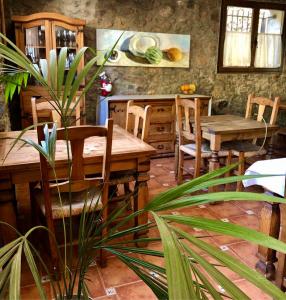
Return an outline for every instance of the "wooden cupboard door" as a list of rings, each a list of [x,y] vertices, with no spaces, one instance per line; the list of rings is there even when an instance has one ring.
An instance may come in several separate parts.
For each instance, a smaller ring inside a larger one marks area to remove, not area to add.
[[[36,20],[38,21],[33,21],[26,23],[21,24],[17,23],[15,27],[19,30],[16,30],[16,43],[20,49],[24,52],[34,65],[37,69],[41,70],[41,65],[45,63],[44,60],[46,61],[49,47],[50,45],[50,30],[49,23],[44,20]]]
[[[74,26],[58,21],[51,21],[51,30],[52,48],[57,50],[58,55],[62,47],[67,47],[67,58],[65,68],[69,70],[77,52],[83,47],[83,26]],[[79,65],[78,72],[82,69],[84,65],[84,60],[83,57]]]

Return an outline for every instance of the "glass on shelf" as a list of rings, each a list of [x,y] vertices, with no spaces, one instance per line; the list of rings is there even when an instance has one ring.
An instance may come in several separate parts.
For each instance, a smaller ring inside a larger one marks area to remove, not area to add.
[[[56,26],[55,33],[56,31],[56,46],[57,48],[64,47],[75,48],[76,46],[76,32],[71,30],[69,30],[59,26]]]
[[[31,48],[31,47],[35,48],[38,48],[45,47],[45,26],[37,26],[33,27],[25,29],[25,46]]]

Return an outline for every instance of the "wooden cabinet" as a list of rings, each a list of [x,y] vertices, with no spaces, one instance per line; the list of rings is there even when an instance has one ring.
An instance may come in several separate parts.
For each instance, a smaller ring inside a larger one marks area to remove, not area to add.
[[[98,116],[102,123],[104,123],[106,116],[101,115],[100,109],[107,105],[107,110],[102,108],[102,111],[108,111],[108,117],[113,118],[115,124],[119,125],[125,129],[127,102],[130,100],[134,100],[136,104],[141,106],[152,105],[152,110],[149,137],[149,144],[153,146],[157,151],[158,156],[165,156],[174,154],[175,141],[176,137],[175,120],[175,95],[120,95],[109,97],[102,101],[99,107]],[[202,101],[204,114],[208,114],[208,107],[211,97],[203,95],[182,95],[183,98],[192,98],[199,97]]]
[[[16,45],[20,48],[40,71],[45,74],[49,57],[49,53],[51,49],[57,49],[57,55],[63,46],[68,48],[68,53],[65,68],[68,70],[78,50],[83,47],[83,28],[85,24],[85,20],[70,18],[60,14],[43,12],[25,16],[13,16],[12,20],[15,24]],[[21,101],[21,110],[22,126],[25,127],[32,124],[31,121],[31,105],[30,100],[32,96],[36,97],[47,96],[48,92],[43,87],[38,85],[35,81],[30,80],[26,89],[22,90],[20,95]],[[84,67],[84,61],[82,60],[78,68],[78,72]],[[82,114],[84,115],[85,104],[83,99],[82,108]]]

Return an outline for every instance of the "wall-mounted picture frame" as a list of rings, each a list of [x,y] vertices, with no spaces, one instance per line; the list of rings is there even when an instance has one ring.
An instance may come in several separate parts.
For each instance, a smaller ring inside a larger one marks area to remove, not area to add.
[[[190,52],[190,45],[191,39],[190,35],[184,34],[153,33],[149,32],[124,31],[120,30],[100,29],[96,29],[97,41],[96,43],[97,53],[99,57],[98,62],[100,66],[118,39],[119,40],[113,52],[105,64],[109,66],[130,66],[153,67],[166,67],[189,68]]]

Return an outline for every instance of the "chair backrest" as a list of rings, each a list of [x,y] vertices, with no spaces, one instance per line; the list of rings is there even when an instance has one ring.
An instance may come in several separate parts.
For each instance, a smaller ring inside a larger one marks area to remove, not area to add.
[[[263,120],[266,107],[270,107],[272,110],[269,122],[270,125],[274,125],[276,122],[280,101],[280,97],[275,97],[275,99],[273,100],[268,98],[262,97],[257,97],[256,98],[254,94],[249,94],[247,103],[246,110],[245,118],[251,118],[253,113],[253,109],[254,105],[258,105],[257,121],[261,122]]]
[[[126,126],[126,130],[130,132],[135,136],[141,138],[144,142],[148,142],[148,138],[150,125],[150,119],[152,110],[151,105],[148,105],[144,108],[140,106],[136,105],[135,105],[133,100],[129,100],[127,104],[127,111]]]
[[[56,123],[58,128],[62,126],[61,117],[59,113],[58,112],[57,107],[55,102],[51,100],[47,100],[47,99],[43,97],[39,98],[32,97],[31,100],[32,115],[33,121],[34,126],[38,123],[39,123],[39,119],[43,118],[46,120],[48,120]],[[72,115],[75,116],[75,120],[74,125],[79,126],[80,124],[80,103],[78,103],[74,109]],[[73,109],[73,104],[76,104],[73,101],[70,107],[70,110]]]
[[[85,190],[92,186],[108,183],[110,174],[111,154],[112,143],[113,121],[111,118],[106,121],[106,126],[91,126],[87,125],[70,127],[57,129],[57,140],[69,141],[71,155],[70,153],[71,161],[71,172],[70,176],[71,182],[65,180],[57,184],[51,184],[50,181],[55,179],[51,174],[50,168],[47,161],[44,156],[40,154],[40,161],[42,180],[44,194],[47,193],[47,198],[51,189],[55,189],[55,193],[59,189],[60,192],[77,192]],[[102,172],[96,177],[86,179],[84,167],[84,160],[83,156],[85,139],[90,138],[91,137],[103,137],[105,141],[102,146],[104,151],[102,167]],[[43,130],[43,126],[38,126],[37,128],[39,144],[45,139]]]
[[[179,139],[179,145],[182,145],[186,143],[186,141],[191,141],[195,142],[197,155],[199,158],[201,155],[201,143],[202,139],[201,132],[201,124],[200,119],[201,115],[200,106],[200,98],[191,99],[181,98],[177,94],[175,101],[176,106],[177,124]],[[191,118],[193,118],[193,122],[191,122]]]

